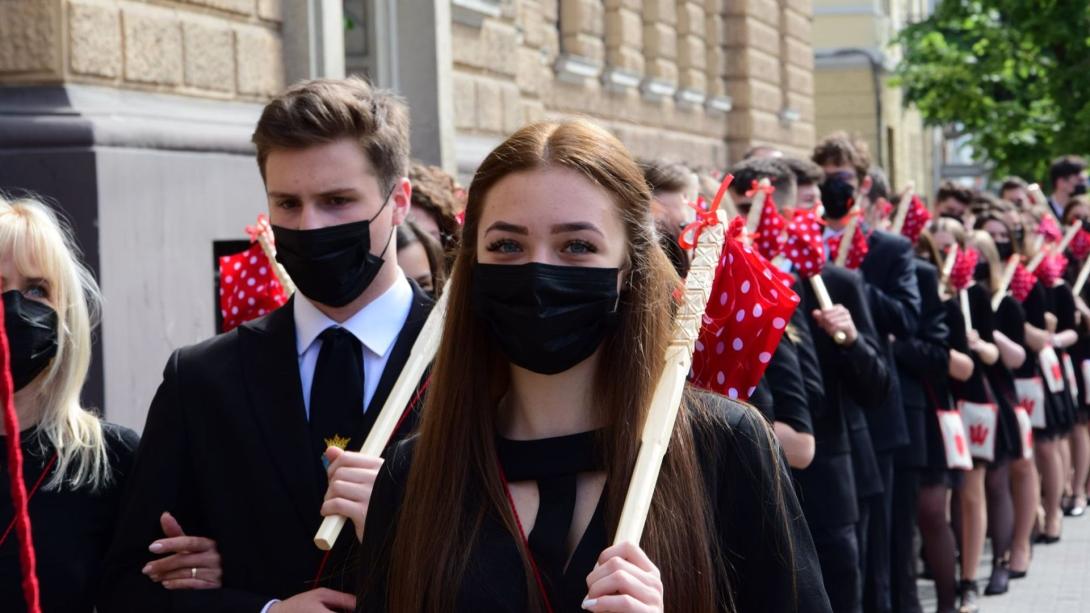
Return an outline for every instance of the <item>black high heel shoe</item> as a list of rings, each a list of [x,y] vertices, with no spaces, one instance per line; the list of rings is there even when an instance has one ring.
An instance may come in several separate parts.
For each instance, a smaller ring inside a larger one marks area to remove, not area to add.
[[[989,581],[983,593],[987,596],[1001,595],[1007,592],[1009,588],[1009,581],[1011,577],[1008,561],[1004,559],[995,561]]]

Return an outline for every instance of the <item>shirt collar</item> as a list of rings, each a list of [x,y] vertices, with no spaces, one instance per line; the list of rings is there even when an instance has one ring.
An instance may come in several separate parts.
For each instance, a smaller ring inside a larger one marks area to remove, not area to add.
[[[340,324],[325,315],[302,294],[298,294],[293,302],[293,309],[296,331],[297,353],[301,356],[308,350],[322,332],[331,327],[340,326],[352,333],[368,350],[381,357],[389,351],[400,332],[411,308],[413,293],[406,277],[399,272],[395,283],[384,293]]]

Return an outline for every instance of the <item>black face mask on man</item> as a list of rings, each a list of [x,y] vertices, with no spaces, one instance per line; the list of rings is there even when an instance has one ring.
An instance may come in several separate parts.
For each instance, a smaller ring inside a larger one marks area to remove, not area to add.
[[[499,265],[476,263],[473,270],[472,301],[474,312],[486,324],[502,351],[512,363],[533,372],[549,375],[565,371],[586,359],[595,352],[617,321],[619,298],[617,286],[619,269],[552,265],[537,263],[518,265]]]
[[[370,225],[386,207],[397,184],[387,194],[382,205],[371,219],[310,230],[293,230],[273,225],[277,261],[283,265],[293,282],[304,296],[319,303],[333,307],[341,307],[356,299],[372,282],[384,263],[383,257],[394,235],[393,226],[383,251],[377,255],[371,253]]]
[[[10,352],[10,366],[14,388],[17,391],[27,386],[42,372],[46,369],[58,350],[58,315],[49,305],[25,298],[17,289],[2,293],[4,316],[4,325]]]
[[[821,200],[824,210],[824,218],[831,220],[840,220],[848,214],[855,203],[855,189],[852,184],[837,175],[831,175],[820,185]]]

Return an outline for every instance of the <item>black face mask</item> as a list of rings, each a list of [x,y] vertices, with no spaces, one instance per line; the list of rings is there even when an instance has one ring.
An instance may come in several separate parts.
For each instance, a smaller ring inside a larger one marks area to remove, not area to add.
[[[618,269],[551,265],[536,263],[521,265],[495,265],[478,263],[474,265],[472,288],[473,310],[488,326],[495,340],[512,363],[537,373],[549,375],[565,371],[589,357],[600,345],[617,318],[619,296],[617,288]]]
[[[368,287],[384,264],[383,257],[393,237],[393,229],[382,252],[376,256],[370,252],[370,224],[385,208],[392,193],[392,188],[375,216],[368,220],[309,230],[292,230],[273,225],[277,261],[283,265],[293,282],[304,296],[319,303],[333,307],[341,307],[355,299]]]
[[[18,290],[3,292],[4,324],[10,351],[10,366],[14,388],[16,392],[31,383],[49,364],[58,351],[58,317],[56,312],[49,306],[36,301],[24,298]]]
[[[1023,225],[1018,225],[1013,228],[1012,233],[1012,240],[1020,244],[1022,243],[1025,235],[1025,231]]]
[[[1074,188],[1071,195],[1074,196],[1078,196],[1086,194],[1088,190],[1087,183],[1085,182],[1079,182]]]
[[[1005,241],[1003,242],[996,242],[995,244],[1000,258],[1003,262],[1007,262],[1013,254],[1013,244],[1009,241]]]
[[[848,214],[854,204],[855,188],[848,182],[836,175],[831,175],[820,185],[821,200],[824,210],[824,218],[831,220],[839,220]]]

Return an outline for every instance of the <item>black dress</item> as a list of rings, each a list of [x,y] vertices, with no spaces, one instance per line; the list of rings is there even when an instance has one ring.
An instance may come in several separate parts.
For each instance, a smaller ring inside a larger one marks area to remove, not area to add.
[[[719,547],[718,567],[725,569],[736,611],[830,611],[814,547],[782,459],[775,465],[761,416],[753,409],[710,393],[702,396],[714,414],[706,429],[697,425],[695,440]],[[508,480],[537,480],[543,501],[528,539],[554,611],[578,611],[587,589],[585,581],[600,553],[610,544],[600,503],[565,572],[549,533],[566,534],[570,518],[556,522],[558,501],[569,500],[561,491],[570,486],[573,473],[596,469],[593,432],[580,435],[532,441],[497,441],[497,448]],[[463,582],[450,597],[457,611],[521,612],[527,609],[528,598],[539,599],[539,594],[527,594],[526,581],[518,551],[519,535],[508,532],[495,510],[487,514],[467,558]],[[393,538],[415,442],[415,437],[396,446],[381,470],[370,502],[360,557],[364,580],[357,611],[386,611],[386,581]],[[781,496],[787,511],[778,529],[773,499]],[[793,569],[784,561],[794,555]]]
[[[996,400],[997,408],[997,422],[995,463],[1022,458],[1021,433],[1014,407],[1018,404],[1017,393],[1012,372],[999,360],[986,368],[986,373]],[[1024,329],[1025,319],[1020,304],[1007,294],[1002,300],[994,315],[995,329],[1017,344],[1024,345]]]
[[[117,516],[121,490],[131,466],[139,438],[133,430],[110,424],[102,424],[112,476],[111,483],[94,493],[84,488],[74,491],[70,489],[46,490],[44,484],[51,478],[47,475],[42,486],[29,501],[29,513],[36,558],[42,611],[49,613],[91,613],[95,607],[102,563],[112,536]],[[19,541],[13,530],[0,549],[0,611],[15,613],[26,610],[20,582],[22,578],[19,560]],[[28,494],[55,453],[36,428],[21,433],[24,480]],[[6,529],[14,515],[10,492],[6,454],[0,454],[0,529]]]
[[[1027,361],[1023,366],[1015,371],[1015,377],[1041,377],[1044,387],[1046,428],[1034,428],[1034,437],[1044,439],[1050,439],[1066,432],[1070,409],[1070,397],[1067,391],[1051,392],[1038,355],[1028,352]],[[1046,314],[1053,310],[1051,292],[1045,289],[1042,283],[1035,283],[1033,287],[1022,304],[1027,323],[1042,330],[1046,329]]]
[[[1048,289],[1057,321],[1056,333],[1060,333],[1068,330],[1076,331],[1076,306],[1071,287],[1061,280],[1055,285]],[[1066,349],[1057,349],[1056,353],[1064,370],[1064,381],[1065,389],[1062,395],[1062,412],[1058,421],[1058,430],[1061,435],[1070,432],[1076,421],[1077,410],[1076,405],[1078,392],[1076,387],[1072,391],[1067,368],[1066,361],[1072,359]],[[1077,369],[1073,374],[1075,379],[1078,379]],[[1071,365],[1077,368],[1076,364]]]

